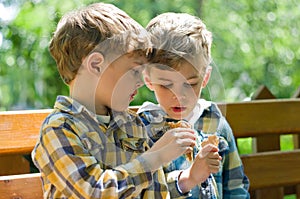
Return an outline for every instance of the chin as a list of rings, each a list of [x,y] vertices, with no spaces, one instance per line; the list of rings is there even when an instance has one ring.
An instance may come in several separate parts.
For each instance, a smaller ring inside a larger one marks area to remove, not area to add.
[[[177,113],[167,114],[170,116],[174,119],[179,120],[180,120],[188,116],[189,115],[185,112],[183,113]]]
[[[171,113],[167,114],[173,119],[177,120],[181,120],[181,119],[185,117],[180,114],[175,114],[173,113],[169,114]]]
[[[118,111],[121,112],[127,110],[129,106],[129,104],[125,104],[127,105],[122,105],[112,106],[112,108],[114,111]]]

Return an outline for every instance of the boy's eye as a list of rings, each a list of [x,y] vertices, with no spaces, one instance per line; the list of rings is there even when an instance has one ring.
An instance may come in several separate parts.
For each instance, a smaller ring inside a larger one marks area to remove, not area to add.
[[[132,70],[132,74],[135,76],[139,76],[140,74],[139,70],[133,69]]]
[[[191,88],[192,86],[192,84],[186,83],[184,83],[184,87],[187,88]]]
[[[165,85],[161,85],[159,86],[163,88],[170,89],[172,86],[172,84],[167,84]]]
[[[198,85],[198,81],[197,83],[184,83],[184,87],[189,88],[194,87]]]

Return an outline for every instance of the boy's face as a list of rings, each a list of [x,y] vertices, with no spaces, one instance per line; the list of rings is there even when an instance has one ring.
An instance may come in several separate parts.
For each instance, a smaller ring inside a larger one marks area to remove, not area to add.
[[[178,70],[166,70],[160,69],[154,66],[150,68],[149,74],[145,74],[144,78],[147,86],[155,93],[157,101],[168,115],[172,118],[177,119],[181,119],[189,115],[190,112],[192,111],[200,96],[202,87],[204,86],[203,82],[203,76],[193,65],[188,62],[184,61],[178,68]]]
[[[137,89],[143,85],[143,82],[141,77],[144,66],[146,62],[146,58],[142,56],[134,55],[135,56],[126,54],[121,56],[112,62],[105,70],[102,74],[99,80],[97,89],[95,102],[96,104],[96,110],[99,109],[103,108],[103,106],[112,108],[114,110],[119,111],[123,111],[128,108],[129,104],[137,93]]]

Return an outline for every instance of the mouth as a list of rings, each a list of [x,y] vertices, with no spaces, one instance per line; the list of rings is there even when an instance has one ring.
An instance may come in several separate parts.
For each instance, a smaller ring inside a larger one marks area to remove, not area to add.
[[[172,111],[178,113],[183,112],[188,108],[184,107],[172,107],[172,109],[171,107]]]
[[[135,90],[130,96],[130,101],[132,101],[137,94],[137,90]]]

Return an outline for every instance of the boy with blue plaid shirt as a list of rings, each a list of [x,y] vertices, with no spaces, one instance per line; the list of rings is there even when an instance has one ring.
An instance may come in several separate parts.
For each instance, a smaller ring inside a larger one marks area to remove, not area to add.
[[[138,111],[147,128],[149,135],[154,142],[158,141],[164,134],[170,121],[184,120],[190,123],[198,133],[197,144],[198,147],[194,147],[194,157],[195,161],[201,154],[198,153],[201,148],[201,142],[210,134],[216,134],[219,138],[219,153],[222,157],[222,162],[219,171],[210,176],[196,187],[192,189],[190,198],[201,198],[216,199],[214,198],[236,199],[249,198],[248,188],[249,184],[248,178],[244,174],[242,162],[239,156],[232,131],[226,120],[214,103],[199,98],[201,94],[202,89],[206,86],[210,76],[211,68],[209,65],[211,61],[210,49],[211,49],[212,38],[211,34],[206,28],[205,24],[197,17],[181,13],[164,13],[156,17],[150,21],[146,29],[150,32],[155,54],[150,58],[150,64],[144,72],[144,80],[148,88],[153,91],[159,104],[155,104],[148,102],[144,103]],[[175,160],[164,169],[166,173],[176,170],[189,168],[192,163],[188,161],[184,155]]]

